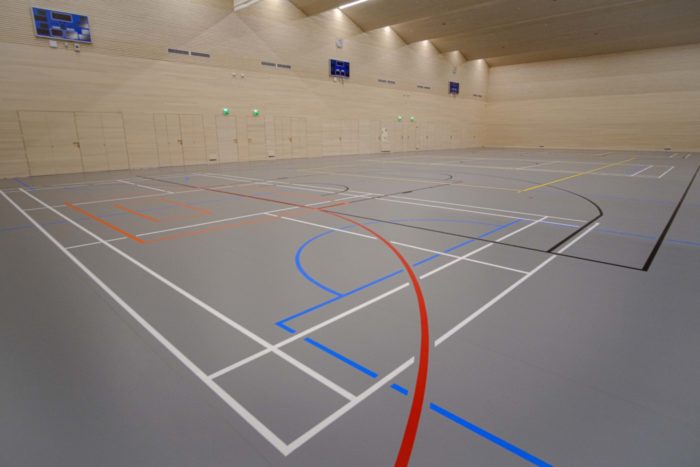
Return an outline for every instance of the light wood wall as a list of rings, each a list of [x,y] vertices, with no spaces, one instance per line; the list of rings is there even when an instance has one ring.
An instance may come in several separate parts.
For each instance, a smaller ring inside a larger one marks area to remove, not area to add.
[[[441,54],[428,42],[406,45],[392,30],[386,29],[364,33],[338,10],[308,18],[286,0],[264,0],[234,14],[231,0],[121,0],[113,3],[100,0],[44,0],[40,6],[89,15],[94,43],[76,52],[60,43],[57,49],[48,48],[48,40],[33,37],[28,0],[0,0],[4,16],[0,28],[0,177],[256,160],[266,159],[378,152],[381,125],[390,129],[393,151],[480,146],[489,68],[481,61],[467,62],[459,53]],[[342,83],[328,79],[328,58],[351,60],[351,79]],[[449,80],[461,81],[463,93],[455,99],[447,94]],[[206,52],[210,58],[171,54],[167,48]],[[261,61],[292,65],[292,70],[263,66]],[[344,38],[344,48],[336,48],[336,38]],[[223,106],[232,109],[229,117],[221,115]],[[253,108],[260,109],[260,117],[250,115]],[[379,79],[396,81],[395,85],[380,83]],[[399,125],[397,115],[405,117]]]
[[[700,151],[700,45],[685,46],[491,68],[489,80],[489,97],[484,143],[490,146],[624,149],[640,149],[657,150],[667,148],[682,151]]]

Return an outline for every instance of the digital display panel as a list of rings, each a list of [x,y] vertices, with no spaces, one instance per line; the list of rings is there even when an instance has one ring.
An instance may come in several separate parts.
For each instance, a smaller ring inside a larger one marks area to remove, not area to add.
[[[91,43],[92,41],[88,17],[86,16],[33,7],[32,13],[35,31],[36,36],[40,37],[70,41],[87,43]]]
[[[330,59],[330,76],[336,76],[340,77],[349,78],[350,76],[350,63],[348,62],[338,60],[334,59]]]
[[[460,90],[460,83],[458,82],[450,82],[449,85],[449,90],[450,94],[459,94]]]

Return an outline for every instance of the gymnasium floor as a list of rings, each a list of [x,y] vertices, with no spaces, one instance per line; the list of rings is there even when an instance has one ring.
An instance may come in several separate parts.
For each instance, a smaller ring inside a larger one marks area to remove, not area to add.
[[[700,185],[696,180],[700,155],[677,153],[494,149],[472,149],[187,167],[0,181],[0,290],[2,298],[0,412],[0,465],[204,465],[375,466],[392,464],[411,431],[410,415],[420,417],[410,463],[416,466],[512,466],[525,465],[608,466],[700,466]],[[423,390],[422,411],[411,408]]]

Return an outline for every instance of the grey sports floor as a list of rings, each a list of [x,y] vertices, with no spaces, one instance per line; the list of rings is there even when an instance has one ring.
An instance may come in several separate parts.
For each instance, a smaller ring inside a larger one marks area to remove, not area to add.
[[[419,362],[429,365],[425,397],[411,460],[414,466],[700,466],[700,182],[695,181],[700,155],[681,153],[473,149],[203,166],[0,181],[0,466],[109,466],[380,466],[393,464],[402,442],[416,387]],[[421,326],[417,288],[422,292],[430,326]],[[415,288],[398,255],[409,263],[420,283]]]

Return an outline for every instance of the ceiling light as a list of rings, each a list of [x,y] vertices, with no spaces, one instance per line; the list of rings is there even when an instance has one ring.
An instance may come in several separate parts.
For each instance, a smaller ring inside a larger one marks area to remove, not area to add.
[[[367,2],[369,0],[358,0],[339,6],[338,8],[341,10],[357,5],[363,3]]]

